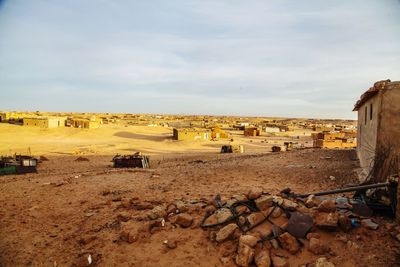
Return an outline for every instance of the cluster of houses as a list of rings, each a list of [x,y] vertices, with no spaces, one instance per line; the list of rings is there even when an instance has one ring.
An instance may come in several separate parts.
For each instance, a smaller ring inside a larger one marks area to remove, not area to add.
[[[84,117],[78,117],[56,116],[46,116],[27,113],[17,112],[0,112],[0,122],[6,123],[19,124],[25,126],[32,126],[42,128],[53,128],[64,127],[87,128],[87,129],[94,128],[98,128],[102,122],[94,116],[88,118]]]

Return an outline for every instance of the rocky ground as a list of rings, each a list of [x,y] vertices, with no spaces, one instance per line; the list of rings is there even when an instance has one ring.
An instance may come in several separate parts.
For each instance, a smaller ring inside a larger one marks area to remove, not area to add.
[[[378,224],[377,230],[365,223],[356,227],[348,227],[330,201],[322,203],[317,199],[310,199],[306,207],[303,203],[280,197],[279,192],[288,186],[293,192],[303,193],[342,187],[356,182],[355,170],[358,166],[354,151],[348,150],[307,150],[270,154],[201,154],[152,156],[151,161],[152,169],[111,169],[111,156],[88,156],[88,161],[75,161],[76,156],[51,157],[41,163],[37,174],[15,175],[0,177],[0,266],[222,266],[249,265],[268,266],[400,266],[399,243],[395,238],[399,231],[390,219],[373,216],[372,221]],[[204,223],[224,222],[224,214],[215,202],[216,195],[221,196],[221,202],[230,205],[238,200],[253,200],[260,211],[252,212],[242,207],[240,212],[249,212],[241,223],[248,226],[265,217],[276,203],[292,212],[296,210],[311,217],[315,223],[306,236],[297,238],[286,231],[290,214],[283,210],[275,212],[271,219],[280,229],[275,240],[266,241],[277,230],[268,222],[243,234],[235,223],[229,222],[204,229],[200,226],[205,215],[211,215]]]

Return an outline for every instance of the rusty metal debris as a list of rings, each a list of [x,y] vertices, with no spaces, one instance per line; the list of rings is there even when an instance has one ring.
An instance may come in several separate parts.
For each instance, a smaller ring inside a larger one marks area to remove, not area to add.
[[[221,148],[221,153],[242,153],[244,152],[244,148],[243,145],[223,145]]]
[[[149,156],[143,155],[139,152],[138,152],[132,155],[121,155],[117,154],[112,160],[114,169],[115,168],[150,168],[149,160]]]
[[[31,156],[23,155],[19,155],[15,154],[14,156],[10,157],[11,156],[0,157],[0,175],[13,174],[18,174],[31,173],[38,172],[36,168],[38,163],[37,159]]]

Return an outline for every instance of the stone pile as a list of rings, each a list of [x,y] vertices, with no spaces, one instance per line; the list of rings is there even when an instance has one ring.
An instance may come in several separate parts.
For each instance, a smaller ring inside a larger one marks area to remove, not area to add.
[[[246,194],[240,194],[223,201],[219,196],[209,200],[188,201],[178,200],[165,204],[141,201],[137,199],[121,199],[121,207],[141,211],[140,215],[128,217],[122,211],[117,218],[122,221],[132,219],[142,221],[142,226],[135,231],[128,231],[124,229],[120,234],[119,242],[132,243],[156,232],[163,229],[173,229],[178,227],[184,229],[192,229],[202,227],[211,241],[225,250],[220,260],[222,265],[229,266],[256,266],[261,267],[276,266],[285,267],[290,266],[292,255],[298,255],[302,252],[308,253],[313,261],[301,266],[331,267],[335,266],[331,259],[336,255],[329,242],[325,241],[324,236],[330,235],[348,247],[357,246],[354,242],[347,240],[345,235],[354,229],[361,227],[368,231],[378,230],[379,226],[372,218],[367,218],[354,213],[350,201],[331,199],[322,199],[312,195],[304,199],[293,199],[284,194],[271,195],[258,188],[253,188]],[[162,240],[166,251],[177,248],[180,244],[175,240]],[[400,228],[393,226],[388,229],[392,236],[400,241]]]

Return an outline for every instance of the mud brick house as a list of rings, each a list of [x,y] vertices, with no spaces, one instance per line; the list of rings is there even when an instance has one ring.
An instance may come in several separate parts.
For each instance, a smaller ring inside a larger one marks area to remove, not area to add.
[[[8,121],[10,118],[10,112],[0,112],[0,122],[8,122]]]
[[[313,147],[320,148],[352,148],[356,147],[356,141],[353,133],[339,132],[322,132],[320,133],[314,133],[312,134],[313,142]]]
[[[244,130],[244,136],[260,136],[260,132],[262,131],[256,127],[246,127]]]
[[[99,128],[100,124],[100,121],[95,118],[87,119],[89,118],[72,118],[69,122],[69,123],[72,127],[79,128],[85,128],[89,129],[94,128]]]
[[[229,138],[229,134],[225,131],[223,130],[219,127],[214,127],[212,128],[211,129],[211,139],[225,139]]]
[[[360,177],[361,182],[368,180],[375,182],[383,182],[391,175],[399,174],[400,136],[400,81],[383,80],[377,82],[362,95],[355,105],[353,111],[358,111],[358,119],[357,152],[362,170]]]
[[[37,117],[29,117],[23,118],[23,125],[26,126],[34,126],[42,128],[51,128],[64,127],[65,125],[66,118],[60,117],[43,117],[39,116]]]
[[[184,140],[189,141],[206,141],[211,139],[211,130],[207,129],[191,128],[174,128],[173,131],[173,139],[176,140],[180,141]]]

